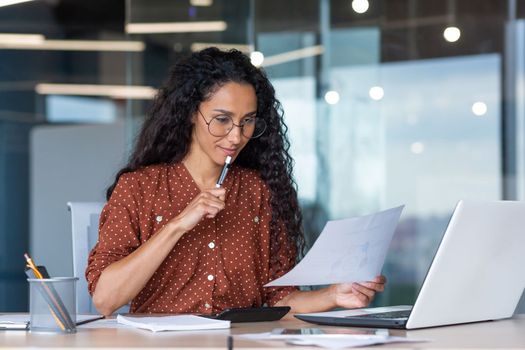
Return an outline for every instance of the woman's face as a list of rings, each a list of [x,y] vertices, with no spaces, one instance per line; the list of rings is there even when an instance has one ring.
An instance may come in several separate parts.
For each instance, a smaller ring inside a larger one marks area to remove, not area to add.
[[[251,122],[256,115],[257,109],[257,98],[253,86],[249,84],[242,84],[230,82],[220,87],[208,100],[201,103],[197,112],[193,117],[194,125],[192,140],[192,153],[199,153],[199,156],[206,156],[217,165],[223,165],[227,156],[231,156],[234,161],[250,139],[244,135],[240,127],[234,126],[228,134],[224,136],[215,136],[229,124],[228,116],[232,119],[234,124],[240,125],[244,122]],[[209,123],[212,131],[215,135],[210,134],[208,125]],[[213,122],[212,118],[216,118]]]

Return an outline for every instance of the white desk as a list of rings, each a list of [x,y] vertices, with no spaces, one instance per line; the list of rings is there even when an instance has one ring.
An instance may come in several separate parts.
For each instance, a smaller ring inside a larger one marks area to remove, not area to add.
[[[274,328],[292,328],[317,327],[314,325],[297,320],[287,320],[276,322],[233,324],[231,330],[217,331],[169,332],[157,333],[142,330],[130,329],[85,329],[79,328],[77,334],[41,334],[22,331],[0,331],[0,348],[85,348],[131,348],[135,349],[146,348],[207,349],[226,349],[227,335],[270,331]],[[411,338],[422,338],[433,339],[433,341],[424,343],[411,343],[389,344],[373,347],[373,349],[383,348],[424,349],[525,349],[525,315],[521,315],[512,319],[507,320],[406,331],[397,330],[391,331],[393,335],[405,336]],[[277,341],[256,342],[236,338],[234,342],[234,349],[293,348],[297,350],[306,349],[321,349],[315,348],[288,346],[283,342]]]

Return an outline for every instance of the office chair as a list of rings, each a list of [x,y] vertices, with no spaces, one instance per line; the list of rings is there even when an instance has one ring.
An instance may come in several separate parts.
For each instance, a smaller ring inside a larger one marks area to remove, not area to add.
[[[98,228],[100,215],[105,203],[101,202],[68,202],[67,205],[71,214],[72,232],[73,264],[73,268],[74,276],[79,278],[76,288],[77,293],[76,304],[77,314],[97,314],[98,312],[94,306],[90,295],[88,291],[87,282],[85,278],[85,272],[87,265],[88,254],[98,240]],[[129,305],[125,305],[114,313],[125,313],[129,312]]]
[[[515,311],[515,314],[525,314],[525,289],[524,291],[519,302],[517,307]]]

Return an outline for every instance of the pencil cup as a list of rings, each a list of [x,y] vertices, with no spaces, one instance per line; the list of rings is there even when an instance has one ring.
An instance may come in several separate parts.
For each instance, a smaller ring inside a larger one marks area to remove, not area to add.
[[[28,279],[30,286],[30,330],[38,332],[76,333],[76,287],[77,277],[55,277],[57,278],[39,279]]]

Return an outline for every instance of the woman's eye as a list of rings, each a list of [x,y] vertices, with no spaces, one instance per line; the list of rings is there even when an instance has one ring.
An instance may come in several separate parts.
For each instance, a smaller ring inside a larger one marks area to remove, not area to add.
[[[222,124],[226,124],[230,123],[230,118],[227,116],[218,116],[214,118],[216,121]]]
[[[247,117],[249,118],[244,118],[242,122],[243,125],[251,125],[255,124],[256,119],[254,118],[256,117]]]

